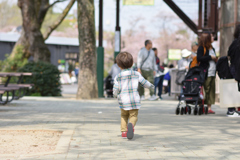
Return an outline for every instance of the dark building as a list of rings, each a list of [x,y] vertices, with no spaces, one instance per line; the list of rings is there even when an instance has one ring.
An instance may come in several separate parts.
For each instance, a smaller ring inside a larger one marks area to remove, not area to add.
[[[79,51],[79,42],[77,38],[54,37],[49,37],[46,41],[46,43],[51,53],[51,63],[57,66],[61,65],[61,64],[66,68],[63,70],[67,71],[69,64],[75,65],[77,63],[79,59],[78,55]],[[16,33],[0,33],[0,60],[4,60],[6,58],[5,54],[10,54],[16,42],[20,36],[20,34]]]

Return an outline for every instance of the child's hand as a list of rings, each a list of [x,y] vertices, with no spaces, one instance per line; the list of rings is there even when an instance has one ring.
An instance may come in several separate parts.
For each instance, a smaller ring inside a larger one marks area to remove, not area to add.
[[[142,74],[141,71],[140,67],[139,69],[138,67],[138,71],[141,75]]]

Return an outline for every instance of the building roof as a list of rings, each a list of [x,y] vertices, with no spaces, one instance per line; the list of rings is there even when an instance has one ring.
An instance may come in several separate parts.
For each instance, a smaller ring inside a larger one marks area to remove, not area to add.
[[[57,37],[51,36],[45,41],[47,45],[48,44],[59,45],[64,45],[79,46],[79,43],[78,38],[73,38],[61,37]],[[13,32],[10,32],[6,33],[0,33],[0,41],[5,42],[17,42],[18,38],[19,40],[20,34],[18,33]]]

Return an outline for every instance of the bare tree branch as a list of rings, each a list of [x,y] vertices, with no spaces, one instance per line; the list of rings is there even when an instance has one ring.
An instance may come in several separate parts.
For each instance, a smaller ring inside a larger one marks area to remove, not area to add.
[[[65,0],[58,0],[56,1],[51,4],[46,8],[47,10],[52,7],[57,3],[67,1]]]
[[[53,2],[53,3],[49,5],[49,0],[43,0],[39,1],[40,0],[34,2],[38,2],[41,4],[39,5],[35,5],[38,6],[39,9],[36,9],[36,10],[38,13],[38,21],[40,24],[41,25],[44,19],[46,14],[47,14],[48,9],[52,7],[56,4],[60,2],[63,2],[67,0],[57,0]]]
[[[55,22],[48,27],[47,26],[47,30],[43,35],[43,36],[45,40],[49,37],[53,30],[57,28],[61,23],[67,15],[69,11],[73,5],[75,1],[76,0],[71,0],[67,6],[63,11],[62,13]]]
[[[23,1],[22,0],[18,0],[18,3],[17,4],[20,9],[22,8],[22,5]]]
[[[36,1],[34,2],[38,4],[39,5],[35,5],[36,14],[37,12],[38,14],[37,16],[39,25],[41,26],[41,24],[42,24],[47,13],[48,9],[47,9],[49,5],[49,0],[44,0],[40,1]]]
[[[131,27],[130,26],[131,30],[130,28],[129,30],[128,33],[129,31],[128,36],[131,37],[132,36],[135,30],[136,25],[142,20],[143,20],[145,19],[141,16],[139,16],[135,18],[130,21],[129,23]]]

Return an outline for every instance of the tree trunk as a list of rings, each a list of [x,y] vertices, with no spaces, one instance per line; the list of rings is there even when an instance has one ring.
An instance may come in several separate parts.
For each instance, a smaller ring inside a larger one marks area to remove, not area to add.
[[[18,0],[18,4],[21,10],[23,22],[22,27],[23,25],[23,30],[22,34],[15,47],[20,44],[24,46],[26,52],[25,57],[28,58],[32,55],[34,57],[34,61],[39,61],[39,60],[43,61],[50,62],[50,52],[46,45],[44,41],[43,36],[40,30],[41,29],[41,25],[45,17],[46,13],[46,11],[45,11],[42,16],[42,11],[40,14],[41,9],[39,9],[39,13],[37,13],[36,6],[37,1],[22,0]],[[49,1],[45,1],[47,6]],[[23,44],[20,42],[24,42]]]
[[[80,43],[79,52],[80,56],[79,57],[79,63],[80,67],[78,79],[78,86],[77,99],[88,99],[97,98],[98,96],[97,80],[96,71],[96,65],[97,61],[96,50],[95,27],[94,6],[94,1],[92,0],[78,0],[78,19],[79,41],[79,45]]]
[[[65,0],[55,0],[50,6],[49,1],[50,0],[18,0],[18,5],[21,10],[22,20],[23,24],[22,25],[22,30],[21,35],[14,47],[12,52],[10,56],[10,60],[14,60],[17,56],[17,52],[19,51],[18,47],[21,47],[23,50],[22,60],[27,59],[31,56],[33,56],[34,61],[41,61],[50,62],[50,52],[46,44],[45,45],[45,40],[40,30],[41,30],[41,26],[47,13],[48,9],[52,7],[57,3],[67,1]],[[60,25],[63,20],[66,16],[73,5],[75,1],[76,0],[71,0],[66,8],[60,16],[57,22],[53,23],[50,28],[46,34],[45,38],[47,38],[56,27]],[[6,66],[2,69],[3,71],[10,66]]]
[[[18,46],[24,47],[23,48],[23,54],[24,52],[23,59],[32,56],[34,57],[34,61],[40,61],[50,62],[50,52],[46,45],[44,41],[43,36],[40,30],[41,29],[41,25],[44,19],[46,14],[46,9],[45,11],[42,7],[49,5],[47,0],[42,1],[42,5],[38,5],[41,3],[39,0],[35,1],[23,0],[18,0],[18,5],[21,10],[22,18],[22,30],[21,35],[14,47],[10,57],[12,58],[15,57],[17,50]]]

